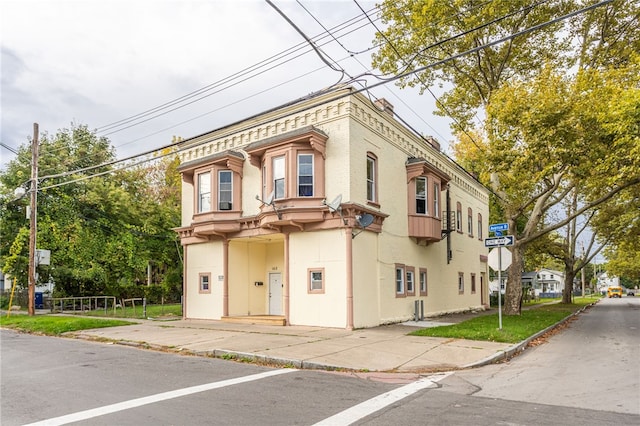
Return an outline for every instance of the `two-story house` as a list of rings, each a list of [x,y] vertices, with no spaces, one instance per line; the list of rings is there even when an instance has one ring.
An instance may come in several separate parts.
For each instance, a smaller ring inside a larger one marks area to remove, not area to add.
[[[417,305],[427,316],[488,306],[487,264],[484,244],[488,215],[488,190],[443,153],[433,139],[418,136],[394,118],[392,106],[382,99],[375,104],[352,88],[343,89],[293,103],[181,142],[180,151],[182,182],[182,226],[177,229],[184,251],[184,318],[219,319],[259,315],[280,316],[286,324],[348,328],[368,327],[413,319]]]

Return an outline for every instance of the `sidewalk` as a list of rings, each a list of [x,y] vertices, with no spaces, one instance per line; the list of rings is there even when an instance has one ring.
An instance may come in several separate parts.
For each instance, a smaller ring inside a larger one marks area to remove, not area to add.
[[[404,323],[350,331],[345,329],[299,326],[277,326],[246,324],[235,324],[211,320],[186,320],[164,321],[142,320],[134,325],[80,331],[69,333],[74,337],[92,340],[108,340],[127,345],[183,353],[231,359],[247,359],[255,362],[299,368],[375,372],[397,372],[413,373],[445,371],[473,367],[496,361],[518,351],[523,346],[504,343],[412,336],[407,335],[415,329],[436,326],[468,319],[475,314],[461,314],[418,322],[411,321]]]

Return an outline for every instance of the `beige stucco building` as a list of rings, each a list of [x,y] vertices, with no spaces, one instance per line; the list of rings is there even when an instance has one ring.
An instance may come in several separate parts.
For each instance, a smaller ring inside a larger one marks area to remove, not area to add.
[[[216,319],[260,315],[280,316],[286,324],[348,328],[368,327],[413,319],[417,305],[425,316],[481,308],[488,304],[486,250],[484,246],[488,215],[488,191],[467,173],[441,153],[435,140],[420,138],[394,119],[391,105],[382,100],[375,104],[352,88],[343,89],[285,106],[182,142],[180,151],[182,182],[182,224],[178,231],[184,251],[184,314],[185,318]],[[446,234],[448,205],[451,233]]]

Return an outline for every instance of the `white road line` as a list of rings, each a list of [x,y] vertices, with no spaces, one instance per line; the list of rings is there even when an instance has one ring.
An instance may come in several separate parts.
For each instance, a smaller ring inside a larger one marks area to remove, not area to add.
[[[367,416],[388,406],[421,390],[431,387],[435,387],[435,384],[452,373],[443,374],[426,377],[401,387],[375,397],[361,403],[334,415],[317,423],[312,426],[336,426],[349,425]]]
[[[24,426],[51,426],[62,425],[92,418],[145,405],[176,398],[201,392],[253,381],[269,377],[292,372],[298,370],[294,369],[280,369],[262,373],[195,386],[157,394],[109,405],[37,422]]]

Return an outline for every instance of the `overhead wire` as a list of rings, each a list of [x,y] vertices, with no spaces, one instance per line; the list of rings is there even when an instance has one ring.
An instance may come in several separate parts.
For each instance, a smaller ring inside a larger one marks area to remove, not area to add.
[[[612,2],[614,0],[603,0],[599,2],[524,29],[517,32],[456,54],[396,76],[392,79],[377,82],[366,88],[359,89],[355,88],[346,94],[337,95],[321,102],[315,105],[306,106],[298,110],[292,111],[287,111],[286,115],[295,114],[320,105],[338,100],[351,95],[374,88],[425,70],[431,68],[438,66],[466,55],[474,53],[487,48],[504,42],[565,20],[588,11]],[[160,147],[139,155],[116,161],[94,166],[94,168],[103,167],[130,160],[130,159],[169,149],[178,145],[188,143],[189,139],[176,142]],[[93,175],[87,176],[40,188],[43,190],[76,182],[110,173],[116,172],[118,169],[103,172]],[[275,111],[294,104],[302,99],[297,99],[248,118],[241,121],[250,120],[264,114]],[[152,158],[144,159],[137,163],[128,165],[125,167],[131,167],[135,165],[154,160],[170,155],[174,155],[174,152],[168,152]],[[244,129],[234,129],[233,132],[243,131],[261,124],[253,122]],[[232,125],[228,125],[206,133],[210,133],[221,130]],[[285,115],[280,116],[269,117],[269,120],[277,120]],[[206,141],[193,145],[196,146],[206,143]],[[196,136],[190,139],[194,139],[200,136]],[[309,100],[314,98],[305,97]],[[42,179],[53,177],[47,176]],[[224,137],[223,134],[217,137]]]

